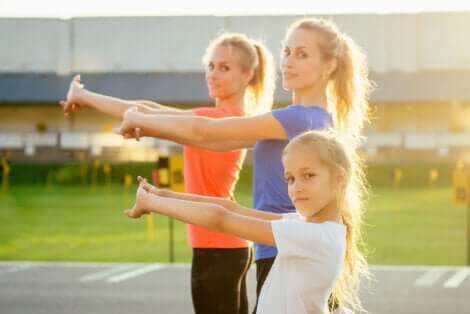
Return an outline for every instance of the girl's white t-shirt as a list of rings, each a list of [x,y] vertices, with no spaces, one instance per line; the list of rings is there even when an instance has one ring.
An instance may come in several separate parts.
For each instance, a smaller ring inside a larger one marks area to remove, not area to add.
[[[320,314],[328,313],[328,300],[336,281],[340,275],[344,261],[346,248],[346,226],[335,222],[314,223],[305,221],[298,213],[283,214],[283,219],[272,221],[272,230],[278,251],[276,258],[262,289],[257,310],[258,314]]]

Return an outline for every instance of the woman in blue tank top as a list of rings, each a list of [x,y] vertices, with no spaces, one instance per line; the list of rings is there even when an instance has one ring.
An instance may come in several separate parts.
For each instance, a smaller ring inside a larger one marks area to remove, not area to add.
[[[125,113],[122,123],[116,132],[128,138],[134,138],[140,136],[153,136],[203,148],[220,151],[247,148],[253,148],[254,184],[254,207],[261,210],[280,213],[294,212],[294,207],[289,199],[281,161],[282,151],[290,139],[305,131],[333,127],[349,139],[351,145],[357,146],[363,124],[367,120],[368,106],[368,97],[373,85],[368,78],[368,73],[364,55],[352,39],[339,31],[336,25],[329,20],[308,18],[294,22],[287,30],[283,46],[281,68],[283,88],[292,92],[292,104],[285,108],[254,116],[213,119],[204,117],[142,114],[136,108],[130,109]],[[257,296],[278,252],[275,248],[255,243],[256,249],[257,279]]]

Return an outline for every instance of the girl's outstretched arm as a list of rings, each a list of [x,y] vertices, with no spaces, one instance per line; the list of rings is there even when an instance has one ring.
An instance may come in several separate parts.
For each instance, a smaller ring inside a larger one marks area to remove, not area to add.
[[[138,218],[145,214],[153,212],[165,215],[187,223],[198,225],[214,231],[222,232],[230,234],[259,243],[274,246],[275,244],[270,221],[246,216],[230,211],[218,204],[190,201],[165,197],[160,196],[146,191],[140,184],[137,193],[136,203],[132,209],[126,211],[127,216],[131,218]]]
[[[278,220],[282,218],[282,215],[275,213],[263,211],[245,207],[231,200],[224,198],[218,197],[204,196],[195,194],[174,192],[170,190],[159,189],[152,185],[144,178],[139,176],[138,179],[140,186],[145,190],[156,195],[169,198],[177,199],[195,202],[207,203],[216,204],[221,206],[227,210],[242,215],[265,220]]]

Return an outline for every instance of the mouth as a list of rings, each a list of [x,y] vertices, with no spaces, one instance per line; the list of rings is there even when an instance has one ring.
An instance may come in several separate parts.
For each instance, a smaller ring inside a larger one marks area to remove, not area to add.
[[[299,197],[294,199],[294,203],[304,202],[309,200],[308,198],[304,197]]]
[[[289,80],[287,79],[292,79],[298,76],[296,74],[284,72],[283,74],[282,72],[282,76],[283,78]]]

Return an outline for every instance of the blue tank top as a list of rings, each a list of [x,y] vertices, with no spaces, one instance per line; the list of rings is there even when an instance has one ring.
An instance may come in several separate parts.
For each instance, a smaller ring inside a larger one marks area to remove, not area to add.
[[[282,163],[282,153],[284,148],[287,144],[288,140],[261,140],[256,142],[253,152],[254,182],[253,186],[254,204],[254,208],[261,210],[279,213],[286,213],[296,211],[288,195],[287,184],[284,178],[284,171]],[[316,106],[307,107],[302,105],[295,105],[293,104],[285,108],[273,110],[272,114],[281,124],[285,130],[289,140],[298,135],[309,130],[318,130],[332,127],[332,119],[330,114],[323,108]],[[275,257],[278,251],[273,247],[255,243],[256,253],[255,260]]]

